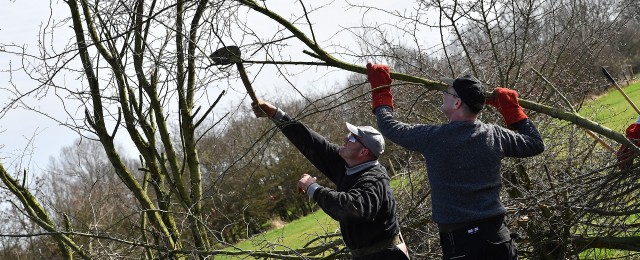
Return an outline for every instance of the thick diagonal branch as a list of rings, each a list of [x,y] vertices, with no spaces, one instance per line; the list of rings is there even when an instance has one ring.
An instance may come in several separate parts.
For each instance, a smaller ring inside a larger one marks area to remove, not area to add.
[[[362,74],[366,74],[366,67],[354,65],[337,59],[325,51],[308,37],[294,25],[287,20],[275,13],[253,1],[249,0],[239,0],[240,3],[254,10],[267,16],[286,28],[297,38],[314,52],[305,51],[305,53],[327,63],[326,65]],[[524,99],[519,99],[520,105],[525,108],[531,110],[562,120],[567,121],[601,135],[623,145],[634,148],[636,152],[640,153],[640,148],[637,147],[623,135],[610,129],[605,126],[581,116],[577,113],[563,111],[553,107],[548,106]],[[444,90],[447,86],[442,82],[430,80],[400,73],[391,73],[391,78],[403,81],[421,84],[426,88],[432,90]],[[492,96],[494,92],[489,92],[487,96]]]

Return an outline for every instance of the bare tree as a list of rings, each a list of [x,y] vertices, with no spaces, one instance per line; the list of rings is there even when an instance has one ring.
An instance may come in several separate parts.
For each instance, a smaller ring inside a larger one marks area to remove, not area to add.
[[[216,76],[204,67],[209,64],[204,53],[210,53],[210,49],[199,49],[199,46],[221,46],[216,36],[223,37],[226,31],[215,28],[218,24],[206,18],[219,11],[220,6],[211,5],[208,1],[147,2],[143,1],[114,3],[110,1],[66,1],[70,15],[69,19],[44,29],[43,36],[69,25],[75,33],[63,50],[51,49],[43,42],[41,54],[36,56],[24,55],[25,73],[42,84],[32,92],[46,93],[54,90],[63,97],[62,106],[76,106],[80,113],[69,112],[70,119],[58,121],[89,139],[99,141],[113,170],[136,203],[139,229],[138,236],[119,238],[106,235],[105,239],[117,240],[126,245],[145,248],[147,257],[172,256],[179,258],[190,253],[183,250],[211,250],[216,242],[210,240],[204,224],[202,204],[202,175],[196,142],[206,129],[200,130],[203,122],[210,120],[212,110],[227,87],[203,88],[225,72],[218,71]],[[26,215],[55,238],[66,259],[75,256],[88,258],[109,252],[80,245],[70,226],[60,226],[52,212],[47,211],[19,180],[3,170],[3,180],[13,194],[22,197],[21,203]],[[115,144],[116,135],[124,135],[134,143],[140,155],[140,166],[130,168]],[[66,71],[75,71],[80,78],[77,82],[65,82],[56,78]],[[15,97],[14,103],[44,114],[48,111],[38,111],[37,105],[23,103],[25,95]],[[136,178],[138,170],[144,173],[144,178]],[[172,138],[172,134],[177,134],[180,138]]]
[[[362,44],[358,51],[316,41],[310,14],[319,9],[310,4],[293,1],[300,12],[285,18],[268,7],[268,3],[249,0],[229,1],[139,1],[129,2],[66,0],[71,18],[44,28],[43,37],[70,26],[75,34],[63,49],[51,49],[44,41],[38,54],[25,53],[19,49],[7,52],[23,54],[24,70],[40,86],[32,91],[18,91],[13,103],[0,111],[7,114],[16,105],[47,115],[25,99],[31,95],[59,95],[69,119],[52,118],[86,138],[99,142],[130,203],[124,210],[132,213],[126,224],[137,228],[123,237],[113,235],[118,228],[86,225],[96,218],[77,223],[65,220],[64,206],[47,207],[24,182],[25,175],[0,169],[0,175],[7,190],[19,201],[12,207],[30,228],[23,232],[48,235],[63,258],[110,257],[110,248],[90,246],[93,241],[108,241],[121,247],[135,248],[142,258],[203,257],[220,254],[278,258],[320,258],[317,251],[330,250],[326,247],[256,252],[217,250],[240,238],[237,232],[224,233],[228,224],[260,233],[259,223],[270,216],[257,216],[263,202],[228,190],[252,184],[256,180],[269,184],[264,193],[278,184],[270,170],[284,172],[283,182],[304,168],[278,163],[289,150],[278,144],[274,130],[265,125],[247,130],[245,120],[220,121],[226,118],[235,118],[245,110],[238,108],[219,118],[213,111],[227,92],[243,92],[232,85],[237,78],[230,67],[210,67],[209,53],[226,45],[240,45],[246,63],[256,64],[258,73],[267,66],[275,67],[278,75],[289,78],[288,65],[327,66],[363,74],[366,68],[348,62],[364,63],[370,57],[393,64],[398,115],[419,122],[441,120],[434,91],[445,87],[437,78],[471,72],[492,86],[516,88],[521,94],[520,102],[541,127],[550,150],[542,156],[526,160],[510,160],[503,166],[511,224],[519,226],[525,239],[521,255],[532,258],[565,259],[592,248],[622,249],[627,256],[637,249],[637,167],[624,172],[616,169],[611,153],[584,134],[584,128],[601,137],[607,145],[625,144],[639,151],[625,136],[579,113],[587,97],[602,90],[604,83],[591,64],[610,62],[608,43],[613,29],[623,27],[631,16],[624,13],[633,1],[615,1],[607,5],[600,1],[419,1],[412,12],[391,12],[370,6],[348,6],[366,13],[394,16],[398,23],[373,24],[349,29]],[[415,256],[429,258],[440,254],[434,245],[437,231],[430,222],[429,190],[418,155],[394,148],[386,163],[403,183],[399,188],[401,219]],[[333,121],[367,122],[370,111],[364,77],[355,75],[345,87],[317,98],[304,95],[294,86],[290,89],[305,101],[295,115],[302,119],[320,117],[319,132],[341,127]],[[115,143],[116,137],[130,139],[139,153],[138,166],[131,166]],[[277,30],[264,33],[251,27],[247,17],[266,17]],[[283,50],[301,44],[310,60],[290,61]],[[422,32],[434,29],[443,37],[437,47],[422,45]],[[214,215],[242,211],[235,208],[253,208],[238,216],[244,221]],[[66,71],[78,78],[77,83],[60,79]],[[330,258],[344,257],[344,251],[327,253]],[[395,32],[403,32],[407,40],[399,43]],[[486,112],[487,120],[500,121],[494,113]],[[102,172],[96,167],[88,176]],[[90,200],[79,204],[94,206]],[[8,245],[7,250],[21,245]]]

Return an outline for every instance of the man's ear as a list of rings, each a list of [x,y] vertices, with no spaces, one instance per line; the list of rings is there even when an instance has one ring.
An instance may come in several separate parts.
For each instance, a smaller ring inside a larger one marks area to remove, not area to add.
[[[364,147],[363,147],[360,152],[360,156],[361,155],[365,157],[369,156],[370,152],[368,148]]]
[[[460,109],[463,105],[463,103],[461,99],[459,98],[457,98],[454,104],[454,106],[456,109]]]

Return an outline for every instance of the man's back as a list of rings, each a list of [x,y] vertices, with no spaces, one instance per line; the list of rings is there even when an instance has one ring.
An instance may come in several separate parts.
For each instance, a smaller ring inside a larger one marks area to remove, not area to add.
[[[506,156],[513,157],[524,157],[536,155],[545,149],[539,133],[533,125],[523,121],[517,125],[522,132],[516,132],[491,124],[486,124],[480,121],[456,121],[441,125],[408,125],[395,120],[390,109],[381,106],[377,111],[379,129],[388,139],[408,149],[420,152],[424,156],[432,194],[433,218],[435,223],[466,223],[506,213],[499,199],[499,194],[502,187],[500,172],[501,159]]]

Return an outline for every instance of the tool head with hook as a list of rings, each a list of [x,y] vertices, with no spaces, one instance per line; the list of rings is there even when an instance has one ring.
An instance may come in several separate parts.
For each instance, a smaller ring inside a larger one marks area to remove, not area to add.
[[[214,65],[227,65],[237,63],[242,63],[240,48],[236,46],[226,46],[213,52],[210,56],[212,60]]]

